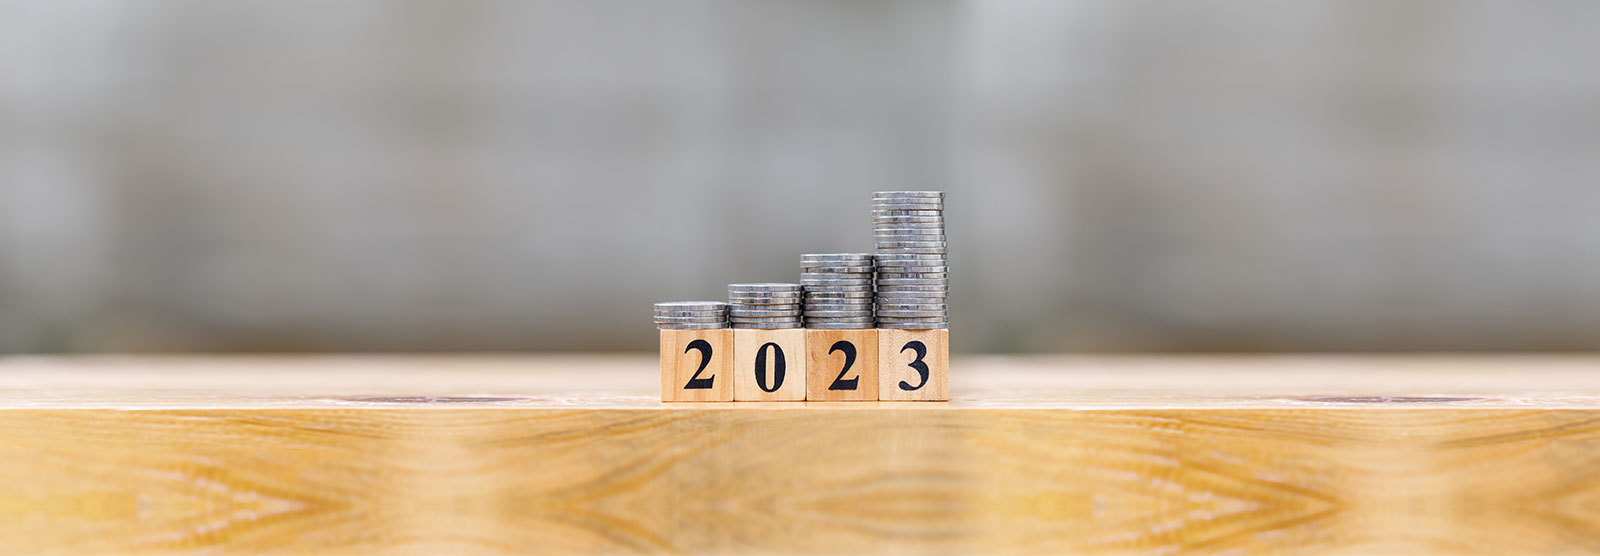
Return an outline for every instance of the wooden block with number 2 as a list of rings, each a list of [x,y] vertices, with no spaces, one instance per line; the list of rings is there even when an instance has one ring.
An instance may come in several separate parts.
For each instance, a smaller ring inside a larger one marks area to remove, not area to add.
[[[734,349],[733,331],[728,329],[709,330],[660,330],[661,398],[663,402],[733,401],[733,385],[730,374],[733,364]]]
[[[823,330],[810,328],[806,331],[807,357],[807,401],[876,401],[878,397],[878,329]]]
[[[886,401],[947,401],[949,397],[948,389],[949,361],[948,343],[949,331],[945,329],[925,330],[907,330],[881,329],[879,333],[880,375],[879,399]]]

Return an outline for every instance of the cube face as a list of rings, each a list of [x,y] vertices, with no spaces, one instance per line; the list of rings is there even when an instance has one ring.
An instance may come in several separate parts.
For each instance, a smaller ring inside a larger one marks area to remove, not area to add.
[[[660,330],[661,400],[667,402],[734,401],[733,381],[730,372],[733,367],[734,351],[733,331],[728,329],[711,330]]]
[[[806,396],[807,372],[806,331],[801,329],[766,330],[753,329],[734,329],[733,333],[734,357],[730,373],[733,383],[735,401],[804,401]]]
[[[879,344],[878,330],[872,329],[855,330],[806,330],[807,374],[806,401],[875,401],[879,398],[878,355]]]
[[[879,331],[880,376],[879,399],[886,401],[947,401],[949,397],[948,389],[949,331],[944,329],[928,330],[901,330],[883,329]]]

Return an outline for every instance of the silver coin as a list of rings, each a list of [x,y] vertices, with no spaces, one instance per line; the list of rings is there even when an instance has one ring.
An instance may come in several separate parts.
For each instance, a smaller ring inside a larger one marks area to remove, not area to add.
[[[876,282],[880,286],[948,286],[950,281],[947,276],[942,278],[881,278]]]
[[[799,285],[791,283],[739,283],[727,285],[730,292],[764,292],[799,291]]]
[[[781,312],[762,312],[762,310],[749,310],[749,312],[728,313],[728,320],[733,321],[739,321],[750,320],[750,318],[773,318],[773,316],[787,316],[787,318],[794,318],[794,316],[804,312],[803,308],[797,308],[797,310],[781,310]]]
[[[891,274],[913,272],[948,272],[949,267],[946,264],[933,261],[930,261],[925,264],[921,264],[909,263],[883,267],[883,273]]]
[[[720,323],[657,323],[656,328],[664,330],[711,330],[724,329],[729,327],[729,323],[724,322]]]
[[[804,310],[849,310],[861,308],[870,308],[874,303],[874,298],[859,298],[854,301],[830,300],[827,302],[808,301],[804,306]]]
[[[817,272],[804,271],[801,275],[801,280],[810,279],[849,280],[869,280],[876,274],[874,273]]]
[[[943,199],[946,192],[931,190],[909,191],[905,190],[899,190],[895,191],[880,191],[872,193],[873,199],[884,198],[936,198]]]
[[[871,285],[806,285],[806,292],[872,292],[875,288]]]
[[[773,323],[755,324],[733,323],[729,325],[730,328],[735,329],[779,330],[780,329],[800,329],[804,327],[802,323]]]
[[[686,301],[682,302],[670,302],[654,303],[655,309],[677,309],[681,310],[704,309],[716,309],[725,307],[726,303],[718,301]]]
[[[727,311],[705,312],[673,311],[657,311],[653,313],[655,317],[716,319],[725,317]]]
[[[847,274],[858,273],[871,273],[875,270],[875,266],[870,265],[866,266],[806,266],[802,265],[802,271],[808,273],[830,274],[839,273]]]
[[[874,207],[870,212],[872,216],[910,216],[943,217],[943,211],[939,209],[898,209]]]
[[[873,231],[874,234],[881,234],[942,235],[946,234],[947,228],[942,224],[913,224],[891,225],[882,225],[874,226]]]
[[[882,240],[874,242],[878,249],[924,248],[947,248],[947,243],[943,241],[917,241]]]
[[[888,253],[915,254],[948,254],[948,248],[898,248],[892,249],[886,248],[881,251]]]
[[[899,279],[949,279],[948,272],[902,272],[900,273],[886,273],[878,276],[878,280],[888,279],[892,280]]]
[[[753,297],[730,297],[730,305],[789,305],[801,303],[802,296],[786,296],[784,297],[769,297],[765,298]]]
[[[723,323],[729,321],[728,317],[710,318],[680,317],[654,317],[653,322],[657,324],[704,324]]]
[[[859,280],[836,280],[814,279],[808,279],[803,282],[808,286],[854,286],[858,285],[865,286],[870,286],[874,281],[869,279]]]
[[[777,298],[792,297],[800,294],[802,290],[791,290],[787,291],[729,291],[730,297],[754,298]]]
[[[874,309],[870,306],[866,306],[861,308],[841,310],[805,309],[803,313],[806,317],[865,317],[874,315]]]
[[[877,309],[880,313],[886,311],[932,311],[939,312],[948,315],[948,307],[944,305],[928,304],[930,305],[879,305]]]
[[[885,215],[872,217],[874,231],[920,228],[944,228],[946,224],[945,219],[941,216],[894,216]]]
[[[941,204],[917,203],[874,203],[872,207],[872,211],[921,211],[944,212],[944,206]]]
[[[878,273],[879,276],[886,274],[911,273],[942,272],[948,272],[950,267],[934,262],[929,262],[929,264],[923,265],[901,265],[886,267],[883,272]]]
[[[934,315],[912,317],[891,315],[877,317],[879,320],[885,322],[923,322],[935,320],[948,320],[948,315],[942,313]]]
[[[805,298],[805,303],[818,302],[834,302],[832,300],[841,300],[840,302],[847,300],[864,298],[871,299],[874,295],[872,291],[837,292],[823,291],[809,291]]]
[[[948,317],[948,311],[943,310],[929,311],[895,310],[888,310],[884,311],[880,311],[876,314],[882,318],[923,318]]]
[[[922,263],[929,261],[944,262],[948,257],[948,255],[940,254],[889,254],[881,253],[876,256],[876,260],[881,267],[883,262],[909,262]]]
[[[811,323],[827,322],[836,323],[868,323],[875,322],[876,319],[870,315],[864,316],[832,317],[822,317],[808,318],[806,322]]]
[[[800,259],[804,262],[847,262],[868,260],[872,260],[872,254],[868,253],[834,253],[832,254],[802,254]]]
[[[876,323],[838,323],[820,322],[818,323],[807,323],[805,328],[816,330],[852,330],[873,329]]]
[[[913,284],[878,284],[878,292],[881,297],[892,297],[895,295],[909,295],[922,294],[947,291],[948,285],[946,284],[925,285]]]
[[[908,277],[880,276],[876,281],[876,285],[883,286],[916,285],[947,285],[949,282],[949,276],[919,277]],[[894,274],[913,274],[911,273],[891,273]]]
[[[942,235],[895,235],[891,236],[874,236],[874,245],[879,249],[890,246],[883,245],[887,242],[904,242],[929,243],[941,246],[946,245],[947,237]]]
[[[941,322],[919,323],[878,323],[876,328],[885,329],[914,330],[942,330],[949,329],[949,321],[939,321]]]
[[[940,237],[947,235],[945,228],[905,228],[903,229],[884,229],[874,230],[874,238],[917,237],[933,236]]]
[[[797,312],[786,312],[788,313],[776,315],[730,315],[728,320],[742,322],[779,322],[797,319],[801,314]]]

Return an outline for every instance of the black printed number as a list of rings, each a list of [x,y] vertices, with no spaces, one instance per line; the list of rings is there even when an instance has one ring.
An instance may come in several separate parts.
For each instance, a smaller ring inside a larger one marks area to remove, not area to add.
[[[786,362],[783,350],[775,343],[769,342],[762,345],[758,350],[755,358],[754,369],[756,383],[762,391],[770,393],[777,391],[783,385],[786,369]],[[772,372],[772,381],[769,387],[766,377],[766,372],[768,356],[768,349],[770,347],[773,355]]]
[[[684,388],[685,390],[712,389],[714,384],[714,376],[700,378],[700,375],[706,368],[711,361],[713,350],[709,342],[703,339],[695,339],[688,344],[684,352],[686,354],[693,350],[701,351],[701,360],[695,373],[688,381]]]
[[[844,378],[852,367],[857,357],[856,347],[849,341],[842,340],[836,342],[830,347],[829,354],[840,351],[844,352],[845,358],[845,363],[839,374],[827,388],[831,391],[853,391],[858,389],[859,377],[847,379]]]
[[[927,383],[930,373],[929,368],[923,360],[927,353],[927,349],[924,343],[920,341],[910,341],[904,345],[900,353],[903,353],[907,350],[913,350],[917,356],[908,366],[918,371],[920,381],[914,386],[905,381],[900,381],[898,385],[901,390],[908,391],[914,391],[919,389]]]

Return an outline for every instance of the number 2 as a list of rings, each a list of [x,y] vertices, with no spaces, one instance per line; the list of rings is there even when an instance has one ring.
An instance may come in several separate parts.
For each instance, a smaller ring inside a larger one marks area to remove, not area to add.
[[[907,350],[913,350],[916,354],[916,359],[907,365],[918,371],[920,378],[919,383],[914,386],[905,381],[900,381],[898,385],[901,390],[908,391],[914,391],[919,389],[925,385],[929,378],[930,371],[928,366],[923,360],[927,353],[927,348],[923,342],[914,340],[906,343],[900,352],[903,353]]]
[[[713,350],[711,345],[705,339],[697,339],[690,342],[684,351],[685,355],[692,350],[697,350],[701,352],[701,360],[697,369],[684,387],[685,390],[706,389],[712,389],[714,384],[714,376],[701,378],[700,375],[706,368],[711,361]]]
[[[828,352],[830,355],[837,351],[843,351],[845,355],[845,363],[838,375],[827,389],[833,391],[845,390],[852,391],[857,390],[859,377],[845,379],[844,377],[852,367],[857,357],[857,351],[854,345],[848,341],[842,340],[834,343]]]

